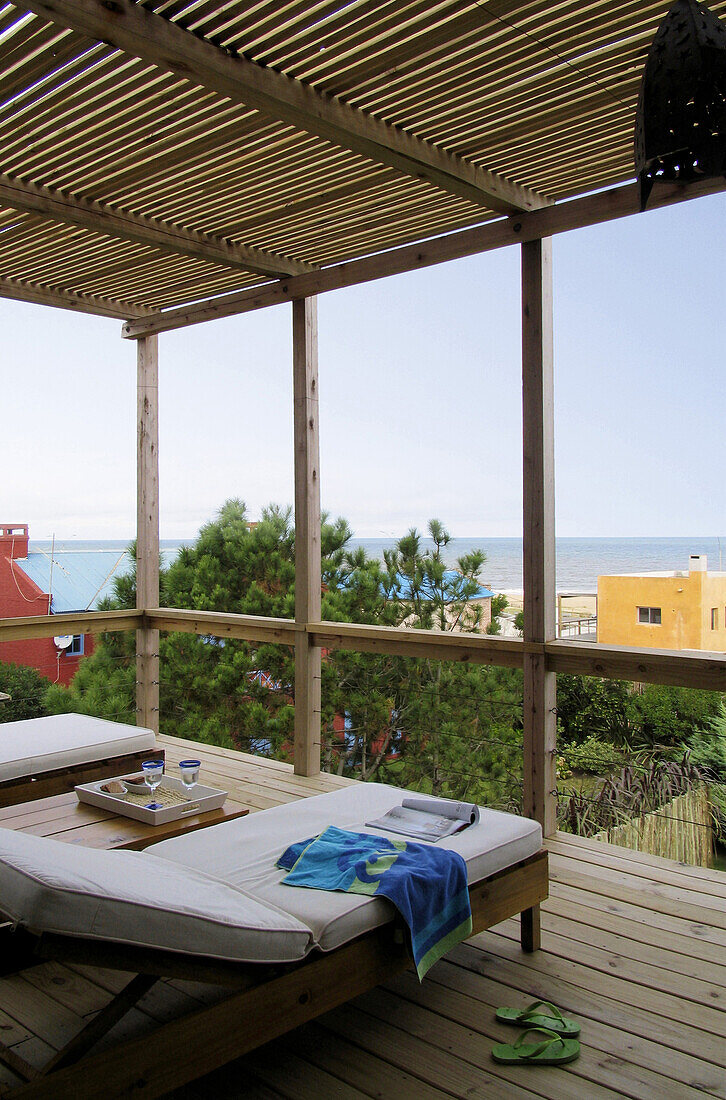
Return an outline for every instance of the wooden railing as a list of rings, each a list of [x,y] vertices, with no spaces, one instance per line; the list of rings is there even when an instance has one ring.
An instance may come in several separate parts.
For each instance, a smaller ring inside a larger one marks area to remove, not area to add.
[[[326,649],[349,649],[355,651],[522,668],[526,653],[543,654],[549,672],[672,685],[726,692],[726,655],[611,646],[581,641],[573,642],[562,639],[541,644],[494,636],[331,622],[296,624],[292,620],[214,612],[161,608],[144,612],[133,610],[73,613],[5,619],[0,619],[0,641],[73,634],[146,629],[184,632],[265,643],[294,646],[302,634],[314,645]]]
[[[584,633],[591,634],[596,632],[597,624],[597,616],[582,617],[564,620],[560,620],[558,624],[559,637],[564,638],[576,636],[580,636]]]

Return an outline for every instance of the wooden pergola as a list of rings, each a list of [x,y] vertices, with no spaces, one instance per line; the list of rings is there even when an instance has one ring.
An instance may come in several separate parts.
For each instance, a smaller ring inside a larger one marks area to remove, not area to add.
[[[0,638],[135,628],[138,638],[138,722],[158,728],[158,631],[177,629],[295,646],[296,772],[309,776],[320,769],[320,647],[438,657],[520,667],[524,670],[525,812],[541,820],[548,836],[555,828],[555,674],[576,673],[726,690],[726,657],[616,648],[556,640],[553,444],[551,236],[637,212],[632,163],[632,123],[645,53],[669,5],[667,0],[556,0],[396,0],[300,3],[293,0],[30,0],[0,9],[2,173],[0,177],[0,296],[118,318],[138,349],[138,610],[0,621]],[[324,292],[511,245],[521,247],[524,477],[524,640],[321,622],[316,296]],[[295,458],[296,605],[294,622],[159,608],[158,335],[168,330],[292,301]],[[683,186],[658,184],[652,208],[723,190],[726,180]],[[708,5],[717,15],[726,12],[726,0]]]

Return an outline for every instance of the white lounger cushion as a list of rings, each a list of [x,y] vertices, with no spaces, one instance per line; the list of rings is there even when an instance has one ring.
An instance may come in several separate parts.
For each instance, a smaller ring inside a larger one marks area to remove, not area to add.
[[[386,899],[289,887],[282,884],[283,873],[273,866],[287,845],[319,833],[331,823],[343,828],[394,836],[365,826],[366,821],[399,804],[405,792],[387,785],[356,783],[334,792],[308,798],[152,845],[147,851],[165,859],[198,869],[240,888],[264,902],[290,913],[311,929],[316,943],[323,951],[331,950],[390,919],[394,910]],[[483,808],[479,824],[438,842],[437,846],[458,851],[466,861],[469,883],[477,882],[538,852],[543,842],[540,824],[522,817]]]
[[[70,713],[0,724],[0,782],[11,780],[113,757],[155,750],[155,737],[152,730],[99,719],[90,716]]]
[[[284,962],[302,959],[312,946],[311,932],[298,920],[196,870],[140,852],[95,850],[0,828],[0,909],[15,922],[35,931],[55,932],[232,960]]]
[[[390,920],[394,910],[386,899],[284,886],[275,862],[289,844],[316,834],[330,824],[366,832],[365,821],[400,803],[403,791],[382,785],[361,783],[157,843],[144,852],[106,851],[85,848],[0,828],[0,910],[32,930],[72,934],[231,960],[279,962],[300,960],[314,945],[329,951]],[[440,842],[438,846],[457,850],[466,861],[470,884],[483,879],[536,853],[541,846],[541,830],[537,822],[482,808],[480,823]]]

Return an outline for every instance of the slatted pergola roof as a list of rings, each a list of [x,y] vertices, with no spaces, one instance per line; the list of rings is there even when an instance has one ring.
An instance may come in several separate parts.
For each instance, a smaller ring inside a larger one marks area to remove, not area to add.
[[[7,3],[0,12],[0,294],[128,318],[232,292],[458,230],[631,179],[634,110],[646,51],[669,5],[667,0],[530,0],[358,0],[315,3],[227,0],[153,2],[121,0],[36,0],[22,7]],[[716,14],[726,11],[726,0],[709,5]]]

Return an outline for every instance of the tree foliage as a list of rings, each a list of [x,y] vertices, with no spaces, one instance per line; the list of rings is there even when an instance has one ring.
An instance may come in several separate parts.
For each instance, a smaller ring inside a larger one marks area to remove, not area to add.
[[[564,743],[579,744],[591,737],[610,742],[630,752],[641,752],[659,749],[667,753],[678,752],[691,744],[694,737],[709,730],[718,712],[721,697],[716,693],[704,690],[649,684],[636,686],[624,681],[562,675],[557,680],[557,713],[560,738]]]
[[[338,650],[325,653],[322,663],[323,763],[332,770],[366,779],[383,778],[429,790],[496,801],[501,791],[521,790],[521,676],[509,670]],[[291,647],[175,632],[160,638],[161,729],[173,735],[283,757],[291,753],[294,719],[294,655]],[[455,569],[446,568],[444,551],[451,538],[442,524],[434,519],[429,526],[430,546],[412,529],[378,562],[359,548],[350,548],[351,533],[346,521],[324,518],[321,533],[323,619],[334,621],[477,631],[482,627],[482,607],[475,602],[485,555],[481,550],[459,557]],[[295,533],[290,510],[269,506],[256,524],[250,523],[243,502],[231,499],[161,576],[165,603],[172,607],[293,619]],[[84,661],[70,689],[56,689],[50,702],[54,710],[76,710],[109,715],[134,712],[135,676],[133,634],[103,634],[95,653]],[[117,580],[112,606],[127,607],[135,604],[135,577],[132,573]]]
[[[48,712],[46,704],[46,693],[49,682],[33,668],[0,661],[0,691],[11,696],[9,700],[0,703],[0,722],[11,722],[45,716]]]

